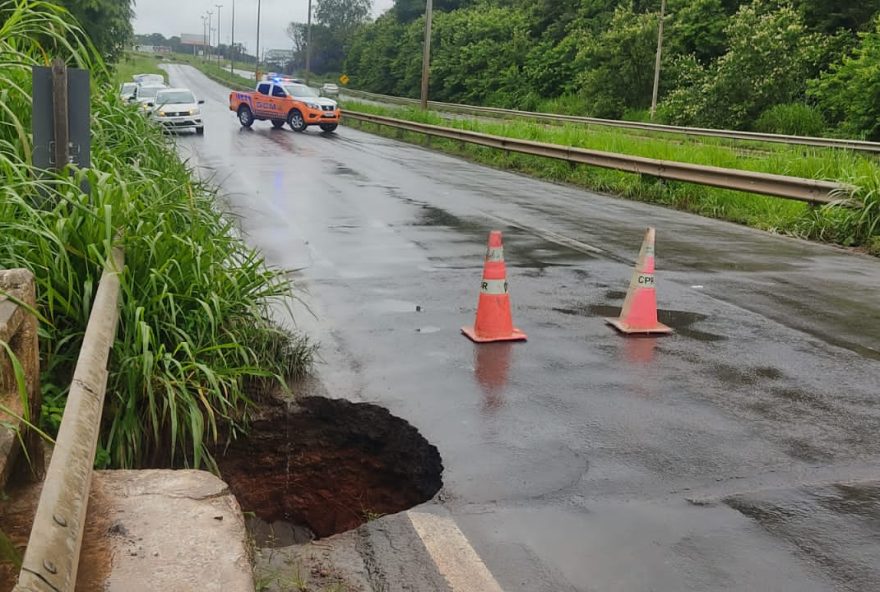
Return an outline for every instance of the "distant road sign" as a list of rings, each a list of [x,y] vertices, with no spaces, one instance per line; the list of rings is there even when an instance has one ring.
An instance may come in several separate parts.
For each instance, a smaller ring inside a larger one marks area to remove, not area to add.
[[[205,36],[202,34],[181,34],[181,45],[189,45],[202,46],[206,44]]]
[[[349,78],[346,74],[342,74],[339,78],[340,83],[344,85],[347,85],[350,79]]]

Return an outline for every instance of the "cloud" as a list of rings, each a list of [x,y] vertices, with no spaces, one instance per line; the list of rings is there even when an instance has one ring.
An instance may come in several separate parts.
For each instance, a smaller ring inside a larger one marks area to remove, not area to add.
[[[139,34],[160,33],[167,37],[179,35],[183,33],[201,35],[203,31],[201,16],[209,10],[214,13],[211,18],[213,30],[216,37],[218,9],[214,5],[219,4],[221,43],[230,43],[232,28],[232,0],[138,0],[135,8],[134,31]],[[261,0],[261,49],[288,48],[292,44],[284,32],[291,21],[306,22],[309,0]],[[257,0],[235,0],[235,41],[244,44],[252,53],[256,47]],[[376,17],[393,5],[393,0],[373,0],[373,13]]]

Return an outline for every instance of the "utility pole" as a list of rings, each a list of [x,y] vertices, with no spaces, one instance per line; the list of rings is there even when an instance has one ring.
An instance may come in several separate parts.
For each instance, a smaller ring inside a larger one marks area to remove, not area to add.
[[[220,50],[221,40],[221,16],[220,10],[224,5],[215,5],[217,12],[217,28],[218,62],[218,66],[221,66],[222,55]]]
[[[426,0],[425,34],[421,86],[421,109],[427,110],[429,82],[430,56],[431,33],[432,27],[432,15],[433,9],[432,4],[432,0]]]
[[[260,27],[261,5],[261,0],[258,0],[257,21],[257,31],[256,50],[255,54],[256,58],[255,79],[257,81],[259,80],[260,62]]]
[[[311,42],[311,32],[312,10],[312,0],[309,0],[308,5],[307,30],[307,41],[306,54],[305,71],[306,69],[305,78],[305,83],[307,87],[309,85],[310,73]]]
[[[207,16],[202,14],[201,18],[203,22],[203,32],[202,61],[204,61],[207,54]]]
[[[658,38],[656,56],[654,77],[652,97],[650,112],[650,119],[653,120],[656,112],[659,88],[663,38],[664,30],[664,23],[667,0],[662,0],[659,22]]]
[[[208,21],[208,49],[207,47],[208,52],[207,61],[210,62],[210,51],[212,43],[213,30],[212,23],[212,19],[213,11],[207,11]]]
[[[231,32],[230,55],[230,75],[234,74],[235,43],[234,37],[235,29],[235,0],[232,0],[232,17]]]

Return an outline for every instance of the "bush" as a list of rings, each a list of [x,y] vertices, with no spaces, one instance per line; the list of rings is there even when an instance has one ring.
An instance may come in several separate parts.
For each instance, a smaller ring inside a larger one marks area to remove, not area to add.
[[[769,133],[804,136],[820,136],[825,132],[827,125],[821,113],[817,108],[801,103],[788,103],[774,106],[764,112],[755,123],[755,130],[764,133]]]
[[[58,410],[63,408],[101,272],[117,235],[125,249],[126,264],[121,279],[120,319],[111,358],[99,456],[110,467],[211,464],[209,452],[217,442],[244,429],[254,404],[249,388],[252,383],[303,372],[310,362],[312,347],[276,326],[269,318],[272,304],[291,295],[291,285],[282,271],[268,268],[259,254],[245,245],[231,221],[217,210],[212,190],[196,181],[158,128],[116,97],[103,64],[66,13],[53,5],[0,1],[0,54],[0,88],[6,89],[0,119],[0,266],[29,268],[35,275],[38,293],[44,426],[57,429]],[[92,169],[74,174],[44,175],[30,166],[30,69],[52,54],[65,56],[72,62],[91,69],[96,84],[105,86],[92,102]],[[80,190],[85,179],[91,187],[89,195]]]

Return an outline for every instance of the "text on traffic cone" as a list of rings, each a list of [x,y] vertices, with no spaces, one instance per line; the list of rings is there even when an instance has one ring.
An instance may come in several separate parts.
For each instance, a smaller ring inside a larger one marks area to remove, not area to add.
[[[655,229],[649,227],[646,233],[623,306],[620,317],[616,319],[606,319],[607,322],[624,334],[660,334],[671,333],[672,329],[658,322],[655,283],[655,254],[654,250],[655,234]]]

